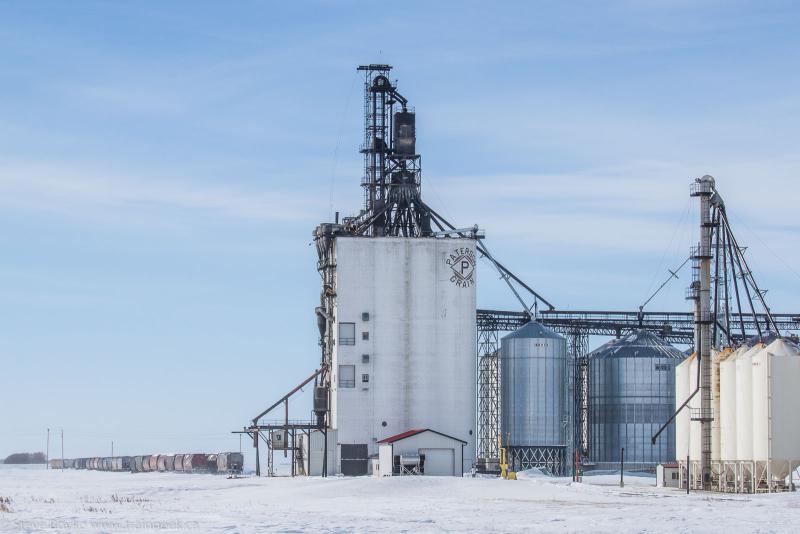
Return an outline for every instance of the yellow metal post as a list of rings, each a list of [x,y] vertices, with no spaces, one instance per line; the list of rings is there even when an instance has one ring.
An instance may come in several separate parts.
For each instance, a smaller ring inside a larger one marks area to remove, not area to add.
[[[507,480],[516,480],[516,473],[509,469],[508,456],[508,449],[502,446],[502,441],[501,436],[498,436],[498,446],[500,453],[500,463],[501,477]]]

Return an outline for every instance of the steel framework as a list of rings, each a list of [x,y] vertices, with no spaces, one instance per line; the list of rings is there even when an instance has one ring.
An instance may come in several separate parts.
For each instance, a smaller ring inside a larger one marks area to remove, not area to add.
[[[611,336],[620,337],[637,329],[641,329],[655,333],[672,343],[694,345],[695,314],[691,312],[599,311],[568,311],[548,310],[538,312],[537,321],[567,338],[570,374],[568,390],[571,398],[573,420],[568,423],[569,447],[586,457],[590,440],[588,420],[588,392],[587,369],[588,339],[590,335]],[[524,311],[478,309],[476,314],[478,382],[478,451],[479,467],[494,465],[498,457],[497,445],[500,429],[500,413],[501,405],[499,360],[500,338],[503,333],[515,331],[531,320],[531,314]],[[764,325],[771,324],[785,334],[800,332],[800,314],[730,313],[726,321],[739,326],[737,333],[731,332],[731,340],[741,340],[757,334]],[[572,460],[575,452],[564,451]]]
[[[490,459],[496,459],[499,455],[497,437],[500,433],[500,376],[499,355],[497,351],[478,358],[478,412],[479,416],[477,448],[479,452],[479,458]],[[482,470],[491,471],[498,470],[498,465],[482,465]],[[488,332],[488,334],[496,336],[496,332]]]
[[[588,406],[588,370],[589,336],[583,333],[578,328],[567,334],[567,353],[569,366],[568,385],[570,408],[569,412],[572,416],[572,421],[567,421],[567,432],[569,448],[567,458],[574,459],[576,450],[583,457],[587,456],[589,439]]]
[[[561,476],[565,474],[566,470],[566,448],[555,446],[551,447],[531,446],[527,447],[523,446],[512,446],[507,448],[509,453],[509,461],[514,471],[535,468],[543,468],[548,470],[552,475]]]
[[[385,64],[360,65],[357,70],[364,73],[364,137],[360,151],[364,158],[364,173],[361,185],[364,190],[364,208],[358,216],[343,219],[344,230],[354,235],[373,236],[396,236],[415,237],[431,235],[431,216],[421,199],[421,156],[415,151],[415,113],[408,110],[408,100],[400,94],[388,77],[392,67]]]
[[[694,313],[690,312],[593,311],[553,311],[539,311],[537,320],[549,328],[564,335],[577,332],[583,335],[594,335],[619,337],[634,330],[641,329],[655,333],[671,343],[692,345],[694,341]],[[758,334],[757,330],[772,321],[783,332],[800,332],[800,313],[771,313],[769,317],[764,313],[730,313],[730,322],[744,328],[744,333],[732,332],[731,340],[738,342]],[[531,314],[523,311],[477,309],[477,330],[495,330],[501,332],[514,331],[531,320]]]

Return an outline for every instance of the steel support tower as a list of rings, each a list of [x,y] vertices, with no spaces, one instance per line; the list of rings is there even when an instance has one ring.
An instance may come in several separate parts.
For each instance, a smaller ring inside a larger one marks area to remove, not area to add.
[[[364,190],[364,207],[358,216],[344,219],[344,230],[348,233],[367,236],[394,236],[415,237],[431,235],[431,214],[421,199],[421,156],[416,153],[416,132],[415,113],[407,107],[408,102],[388,77],[392,67],[383,63],[358,66],[358,71],[364,73],[364,137],[360,151],[364,158],[364,173],[361,184]]]
[[[701,450],[700,467],[703,489],[709,489],[711,482],[712,431],[713,420],[711,383],[712,377],[711,346],[712,342],[711,327],[715,319],[711,312],[711,261],[713,257],[711,246],[716,221],[712,220],[712,200],[715,195],[713,177],[705,175],[690,186],[690,195],[698,198],[700,203],[700,240],[698,246],[692,250],[693,267],[698,276],[695,303],[695,324],[694,345],[698,360],[700,376],[700,414],[692,414],[691,419],[701,424]]]

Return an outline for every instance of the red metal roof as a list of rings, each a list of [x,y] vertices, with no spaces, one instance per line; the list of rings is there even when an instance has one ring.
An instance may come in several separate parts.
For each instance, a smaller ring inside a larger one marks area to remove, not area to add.
[[[378,444],[385,443],[393,443],[424,432],[431,432],[453,440],[458,441],[466,445],[466,441],[442,433],[428,428],[424,428],[422,429],[415,429],[409,430],[404,432],[384,439],[377,442]]]
[[[392,443],[418,434],[426,431],[429,429],[412,429],[399,434],[394,435],[379,441],[376,443]]]

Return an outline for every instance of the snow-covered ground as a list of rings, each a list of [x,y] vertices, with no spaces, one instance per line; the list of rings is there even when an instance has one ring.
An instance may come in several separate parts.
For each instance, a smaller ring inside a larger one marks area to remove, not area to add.
[[[132,532],[155,531],[228,532],[430,532],[437,531],[516,532],[716,532],[728,534],[743,532],[800,532],[800,493],[769,495],[686,494],[677,490],[654,488],[654,478],[626,476],[625,488],[618,487],[618,475],[587,476],[582,484],[530,474],[514,482],[490,478],[294,478],[254,478],[228,479],[222,476],[167,473],[116,473],[85,471],[46,471],[42,466],[0,466],[0,499],[11,501],[0,508],[0,532]]]

